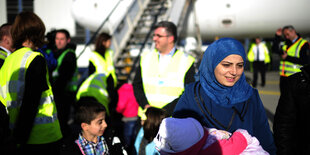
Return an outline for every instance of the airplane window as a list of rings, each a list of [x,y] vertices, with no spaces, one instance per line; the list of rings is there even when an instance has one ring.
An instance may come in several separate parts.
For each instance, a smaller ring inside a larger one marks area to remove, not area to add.
[[[230,19],[223,19],[222,22],[224,25],[231,25],[232,24],[232,20]]]

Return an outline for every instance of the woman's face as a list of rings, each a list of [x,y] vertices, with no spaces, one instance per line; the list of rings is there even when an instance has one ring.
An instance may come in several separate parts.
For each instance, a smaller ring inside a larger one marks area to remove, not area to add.
[[[223,85],[225,86],[232,87],[240,78],[244,70],[244,62],[241,56],[240,55],[232,54],[223,59],[216,67],[214,71],[215,76],[218,82]]]
[[[103,41],[102,43],[105,48],[110,48],[111,44],[111,39],[110,39],[106,41]]]

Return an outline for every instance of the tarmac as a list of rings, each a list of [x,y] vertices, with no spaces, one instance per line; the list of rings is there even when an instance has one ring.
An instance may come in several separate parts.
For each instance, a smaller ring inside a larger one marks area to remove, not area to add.
[[[274,119],[274,115],[278,104],[279,96],[280,98],[279,79],[280,77],[278,71],[269,71],[267,72],[266,73],[266,83],[264,87],[261,86],[261,79],[260,74],[258,74],[258,78],[257,85],[256,89],[258,89],[261,99],[265,108],[269,123],[272,132],[274,130],[272,130]],[[247,78],[252,80],[253,78],[253,73],[248,71],[245,71],[245,75]]]

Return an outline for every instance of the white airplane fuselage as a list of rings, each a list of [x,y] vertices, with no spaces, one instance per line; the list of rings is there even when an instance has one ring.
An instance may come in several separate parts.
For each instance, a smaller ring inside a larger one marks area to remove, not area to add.
[[[196,0],[195,8],[201,37],[203,41],[212,40],[216,37],[233,37],[237,39],[248,38],[252,38],[257,36],[265,38],[269,38],[273,37],[277,29],[286,25],[293,25],[297,31],[302,35],[309,36],[310,34],[310,22],[309,18],[310,2],[309,0],[219,0],[215,1],[211,0]],[[116,5],[117,1],[101,0],[92,0],[88,1],[82,0],[74,0],[73,5],[72,12],[75,19],[79,24],[95,32],[96,30],[112,8]],[[124,13],[123,9],[119,9],[116,13],[112,15],[108,22],[103,28],[103,30],[110,30],[117,26],[120,21],[116,18],[123,15]],[[186,37],[191,36],[195,36],[196,30],[193,13],[191,13],[187,21],[186,32]],[[133,0],[123,0],[120,5],[121,5],[125,8],[133,2]]]
[[[261,37],[268,38],[273,37],[277,29],[287,25],[293,25],[297,31],[303,35],[309,36],[310,32],[310,22],[309,18],[310,2],[309,0],[220,0],[216,1],[206,0],[197,0],[195,7],[198,21],[202,38],[202,40],[207,40],[214,39],[214,37],[232,37],[241,39],[242,38],[251,38],[259,36]],[[189,24],[187,28],[187,35],[194,35],[195,31],[194,22],[188,22]],[[188,19],[193,21],[193,15]]]

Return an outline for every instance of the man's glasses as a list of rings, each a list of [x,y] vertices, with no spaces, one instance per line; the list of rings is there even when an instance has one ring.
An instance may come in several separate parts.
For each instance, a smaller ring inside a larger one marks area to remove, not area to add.
[[[169,37],[171,35],[165,35],[167,36],[157,34],[153,34],[153,37],[157,37],[160,38],[165,37]]]

